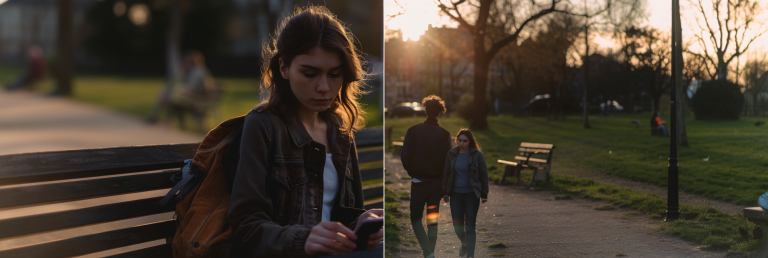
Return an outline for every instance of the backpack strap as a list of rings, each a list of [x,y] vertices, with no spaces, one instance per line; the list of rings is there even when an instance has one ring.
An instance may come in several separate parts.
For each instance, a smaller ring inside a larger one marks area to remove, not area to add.
[[[195,166],[191,166],[191,160],[185,160],[185,166],[178,172],[171,177],[171,181],[176,182],[177,174],[181,172],[181,180],[177,182],[174,186],[159,202],[160,205],[164,206],[175,196],[179,197],[176,199],[182,199],[191,188],[194,184],[189,182],[198,177],[198,173],[191,173]]]

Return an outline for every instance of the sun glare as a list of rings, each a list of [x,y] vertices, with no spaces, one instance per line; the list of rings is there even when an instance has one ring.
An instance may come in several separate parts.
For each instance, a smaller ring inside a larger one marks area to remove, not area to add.
[[[386,22],[387,29],[394,30],[401,30],[403,35],[403,40],[419,40],[420,36],[428,29],[430,24],[437,24],[440,20],[439,9],[435,3],[429,0],[407,1],[398,1],[396,4],[394,0],[387,0],[385,4],[385,10],[388,18],[397,15]]]

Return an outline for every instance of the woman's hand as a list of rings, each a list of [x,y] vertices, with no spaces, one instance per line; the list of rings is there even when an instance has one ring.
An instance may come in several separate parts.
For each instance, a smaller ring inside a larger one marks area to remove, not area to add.
[[[357,239],[356,235],[347,227],[338,222],[328,221],[322,221],[313,227],[305,243],[304,250],[309,255],[313,255],[320,252],[334,254],[343,254],[352,252],[357,247],[353,241]]]
[[[371,209],[366,212],[360,215],[357,221],[356,230],[362,225],[364,220],[368,218],[380,218],[384,216],[384,209]],[[383,228],[377,232],[370,235],[367,242],[367,249],[372,249],[376,248],[381,241],[383,237],[384,233]]]

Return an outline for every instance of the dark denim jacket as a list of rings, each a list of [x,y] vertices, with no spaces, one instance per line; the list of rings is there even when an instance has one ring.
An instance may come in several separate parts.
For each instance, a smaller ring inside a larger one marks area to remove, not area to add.
[[[489,179],[487,165],[483,153],[475,148],[469,148],[469,155],[468,166],[470,174],[469,177],[471,185],[478,199],[481,198],[487,198],[489,191]],[[442,185],[443,193],[446,195],[450,195],[454,185],[455,175],[455,165],[459,150],[458,146],[450,150],[447,154],[445,160]]]
[[[240,158],[231,197],[228,218],[234,229],[233,244],[233,255],[237,257],[305,257],[304,245],[312,227],[319,223],[322,217],[323,179],[323,170],[325,159],[325,146],[313,140],[296,116],[278,116],[273,112],[258,106],[247,115],[244,125],[240,153]],[[338,221],[354,230],[358,215],[363,213],[363,196],[356,149],[354,139],[348,135],[340,133],[338,127],[329,122],[328,135],[334,166],[338,172],[339,186],[331,216],[331,221]]]

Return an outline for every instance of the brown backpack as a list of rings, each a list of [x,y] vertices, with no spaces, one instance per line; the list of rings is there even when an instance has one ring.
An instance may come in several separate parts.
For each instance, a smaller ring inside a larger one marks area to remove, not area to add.
[[[164,205],[172,199],[176,201],[177,228],[172,244],[174,258],[189,257],[228,257],[231,249],[231,239],[234,230],[230,225],[227,219],[232,185],[239,157],[240,141],[245,114],[225,121],[209,132],[200,144],[194,157],[183,170],[174,175],[176,184],[162,200],[160,204]],[[189,172],[184,178],[185,171]]]

